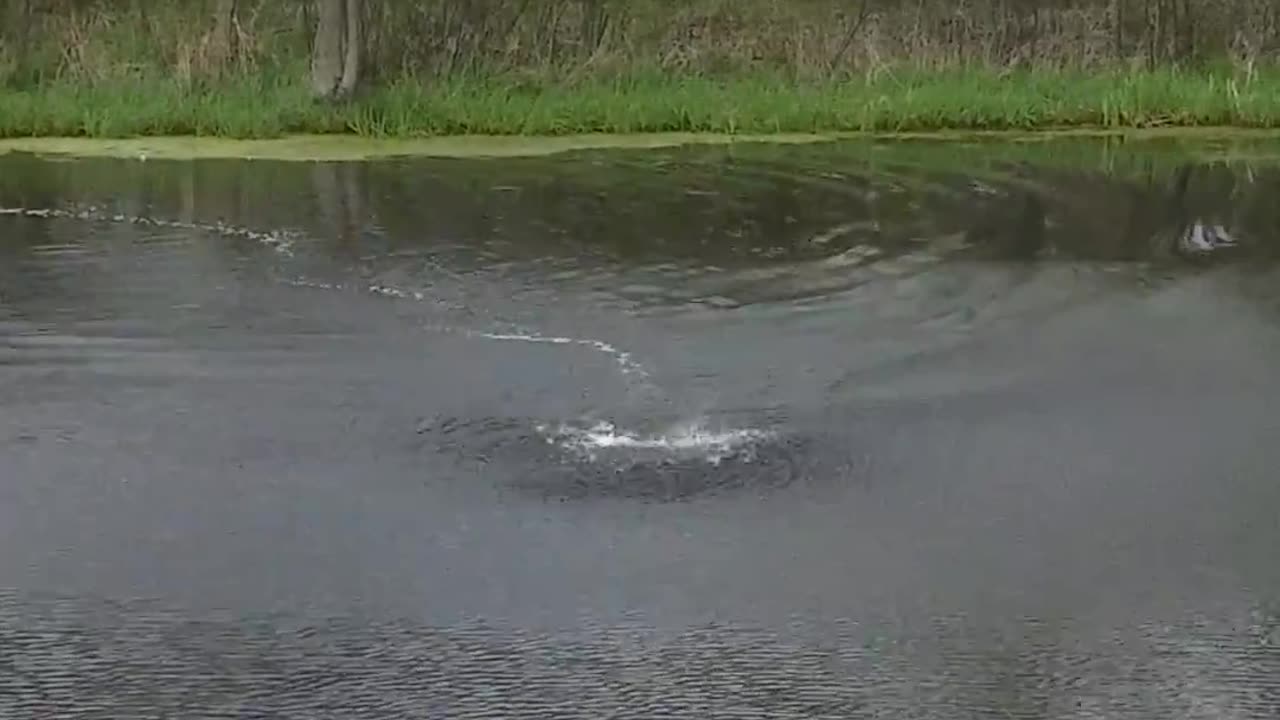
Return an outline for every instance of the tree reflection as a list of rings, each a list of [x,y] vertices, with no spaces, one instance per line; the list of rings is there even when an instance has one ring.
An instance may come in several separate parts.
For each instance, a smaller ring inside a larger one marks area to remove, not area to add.
[[[124,213],[201,222],[223,222],[261,230],[290,226],[309,234],[312,249],[355,257],[374,236],[392,248],[447,252],[457,262],[483,266],[496,260],[557,260],[626,265],[786,269],[839,257],[842,263],[876,262],[908,253],[959,253],[984,262],[1189,262],[1189,269],[1215,258],[1271,258],[1280,245],[1279,169],[1259,163],[1196,162],[1153,153],[1120,159],[1108,148],[1103,169],[1061,162],[1053,154],[1009,161],[1007,148],[895,146],[886,150],[856,144],[818,148],[686,148],[655,153],[594,151],[554,157],[495,160],[422,159],[368,163],[150,162],[115,160],[52,162],[10,155],[0,160],[0,205],[30,207],[102,206]],[[936,242],[953,236],[963,240],[963,249]]]

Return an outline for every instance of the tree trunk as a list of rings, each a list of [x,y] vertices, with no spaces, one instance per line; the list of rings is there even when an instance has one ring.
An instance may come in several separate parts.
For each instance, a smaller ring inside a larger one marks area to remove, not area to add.
[[[236,28],[237,0],[218,0],[215,19],[215,51],[218,57],[219,64],[224,66],[238,58],[238,34]]]
[[[339,87],[340,97],[351,97],[356,90],[361,72],[361,63],[363,47],[362,6],[361,0],[346,0],[345,48],[343,70]]]
[[[8,0],[0,9],[3,13],[0,17],[0,46],[6,47],[12,56],[13,62],[20,67],[24,64],[29,31],[28,23],[30,16],[30,0]]]
[[[1125,0],[1111,0],[1111,18],[1113,34],[1113,61],[1122,62],[1125,58],[1125,25],[1126,19],[1124,11]]]
[[[317,98],[336,101],[348,98],[356,91],[360,79],[362,47],[362,9],[360,0],[317,0],[317,23],[312,53],[311,76],[313,93]]]

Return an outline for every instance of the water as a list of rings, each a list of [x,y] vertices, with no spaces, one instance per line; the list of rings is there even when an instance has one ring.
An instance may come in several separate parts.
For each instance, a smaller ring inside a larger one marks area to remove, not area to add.
[[[0,159],[0,717],[469,718],[1270,718],[1280,712],[1280,484],[1276,484],[1280,346],[1280,169],[1263,160],[1278,148],[1067,140],[1016,145],[897,142],[579,152],[537,159],[398,159],[356,163]]]

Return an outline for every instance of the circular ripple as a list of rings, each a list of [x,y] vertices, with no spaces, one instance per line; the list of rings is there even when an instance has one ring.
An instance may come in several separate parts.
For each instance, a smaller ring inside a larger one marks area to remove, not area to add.
[[[799,437],[775,436],[728,455],[654,457],[651,453],[637,458],[628,451],[591,456],[585,456],[571,449],[560,449],[556,454],[557,462],[538,471],[520,474],[514,481],[519,489],[548,499],[567,500],[586,500],[602,498],[621,498],[657,502],[680,502],[708,495],[770,492],[789,486],[807,477],[809,455],[806,441]]]
[[[631,434],[601,425],[576,428],[505,418],[491,418],[463,421],[451,418],[422,426],[418,431],[433,452],[450,452],[459,460],[489,467],[498,462],[511,470],[502,474],[513,489],[545,499],[566,501],[617,498],[657,502],[678,502],[714,494],[771,492],[786,487],[810,476],[814,457],[811,439],[792,433],[755,430],[701,431],[696,424],[663,434],[647,435]]]

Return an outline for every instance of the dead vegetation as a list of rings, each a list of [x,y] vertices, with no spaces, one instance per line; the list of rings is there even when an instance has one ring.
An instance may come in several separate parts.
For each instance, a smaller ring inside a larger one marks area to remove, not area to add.
[[[1088,69],[1121,65],[1144,68],[1230,62],[1245,73],[1280,58],[1280,3],[1270,0],[435,0],[428,2],[366,0],[367,66],[373,75],[431,77],[482,74],[594,77],[642,69],[716,76],[763,72],[815,77],[873,74],[883,67],[950,68],[954,67]],[[143,73],[162,74],[189,82],[305,65],[316,17],[311,3],[285,0],[2,0],[5,4],[0,39],[0,80],[38,80],[53,77],[92,81]]]

